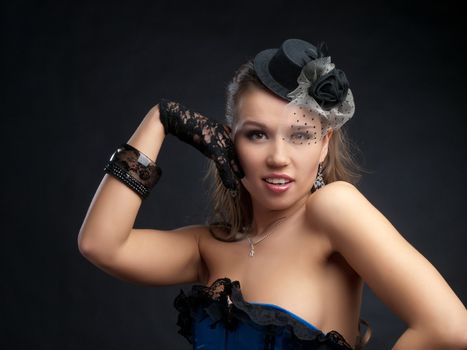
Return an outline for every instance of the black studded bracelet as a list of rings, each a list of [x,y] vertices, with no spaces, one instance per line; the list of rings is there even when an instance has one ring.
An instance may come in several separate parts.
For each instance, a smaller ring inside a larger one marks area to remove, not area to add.
[[[129,144],[121,144],[112,155],[104,168],[104,172],[113,176],[126,185],[135,192],[143,199],[147,198],[151,190],[158,181],[162,173],[161,168],[156,165],[150,158]]]

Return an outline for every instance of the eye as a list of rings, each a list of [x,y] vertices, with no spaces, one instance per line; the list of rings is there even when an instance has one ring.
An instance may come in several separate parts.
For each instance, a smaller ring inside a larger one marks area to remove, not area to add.
[[[308,133],[300,132],[298,133],[294,133],[292,136],[293,139],[300,140],[309,140],[311,137],[312,136]]]
[[[246,133],[246,137],[251,140],[257,140],[262,138],[262,136],[265,136],[265,133],[259,130],[251,130]]]

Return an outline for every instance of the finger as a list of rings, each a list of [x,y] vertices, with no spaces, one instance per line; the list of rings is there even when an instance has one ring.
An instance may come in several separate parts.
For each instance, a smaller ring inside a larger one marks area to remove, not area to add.
[[[229,162],[227,162],[225,158],[218,158],[215,162],[218,172],[224,186],[229,189],[234,190],[238,189],[238,181],[235,177],[230,166]]]
[[[242,169],[233,143],[230,143],[228,147],[226,148],[225,153],[228,160],[229,158],[229,163],[232,170],[236,177],[239,179],[243,178],[245,175],[243,169]]]
[[[233,157],[230,161],[230,166],[237,179],[242,179],[245,175],[243,170],[236,156],[234,154],[234,159]]]

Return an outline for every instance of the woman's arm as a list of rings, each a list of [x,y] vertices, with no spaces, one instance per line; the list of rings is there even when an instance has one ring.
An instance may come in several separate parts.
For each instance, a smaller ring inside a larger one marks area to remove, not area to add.
[[[81,251],[86,255],[91,254],[98,249],[100,255],[112,256],[127,240],[134,223],[141,204],[141,198],[129,188],[111,175],[105,174],[95,194],[80,230],[78,237],[78,244]],[[158,105],[156,105],[146,115],[127,143],[131,145],[155,161],[165,137],[164,130],[159,119]]]
[[[463,304],[432,264],[400,235],[390,222],[351,184],[341,181],[337,181],[329,184],[310,197],[307,207],[310,216],[319,221],[320,226],[329,236],[335,250],[339,252],[383,302],[408,325],[408,329],[398,340],[394,346],[393,350],[467,349],[467,312]]]
[[[127,240],[142,202],[139,196],[129,188],[111,175],[106,174],[96,192],[88,211],[78,236],[79,249],[86,254],[98,250],[103,254],[113,255]],[[147,114],[129,140],[128,143],[155,161],[164,140],[164,130],[159,119],[158,105],[156,105]]]
[[[132,229],[142,201],[138,195],[125,185],[110,175],[106,174],[96,192],[86,215],[78,236],[78,245],[81,253],[90,261],[101,269],[114,276],[131,282],[155,285],[163,285],[197,281],[200,262],[198,243],[198,236],[203,229],[199,227],[188,227],[170,231],[142,229]],[[149,111],[127,143],[133,146],[153,160],[156,160],[165,137],[164,130],[159,118],[159,109],[157,104]]]
[[[138,283],[154,285],[167,285],[202,281],[200,274],[204,271],[198,243],[201,234],[210,233],[205,226],[194,225],[168,231],[132,228],[141,203],[140,197],[125,185],[111,176],[105,175],[93,199],[78,236],[79,249],[86,258],[105,271],[119,278]],[[159,104],[150,110],[131,138],[128,143],[155,161],[166,134],[171,134],[194,147],[215,163],[225,187],[235,191],[243,173],[237,162],[232,141],[230,137],[231,130],[227,125],[221,124],[176,102],[160,98]]]

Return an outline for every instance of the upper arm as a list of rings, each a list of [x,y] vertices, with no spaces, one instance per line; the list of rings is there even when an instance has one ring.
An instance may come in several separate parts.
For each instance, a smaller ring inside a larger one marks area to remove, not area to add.
[[[450,323],[459,330],[459,322],[465,322],[465,307],[433,265],[406,240],[402,236],[380,211],[375,208],[353,185],[342,181],[330,184],[316,192],[312,204],[307,208],[318,221],[322,229],[327,232],[335,250],[339,252],[381,300],[396,314],[412,328],[423,327],[430,329],[439,329],[442,321],[442,328],[449,328]]]
[[[193,225],[172,230],[132,229],[127,241],[105,262],[94,262],[101,269],[114,276],[127,281],[147,285],[167,285],[198,282],[201,263],[198,241],[201,233],[206,230],[204,226],[198,225]]]

